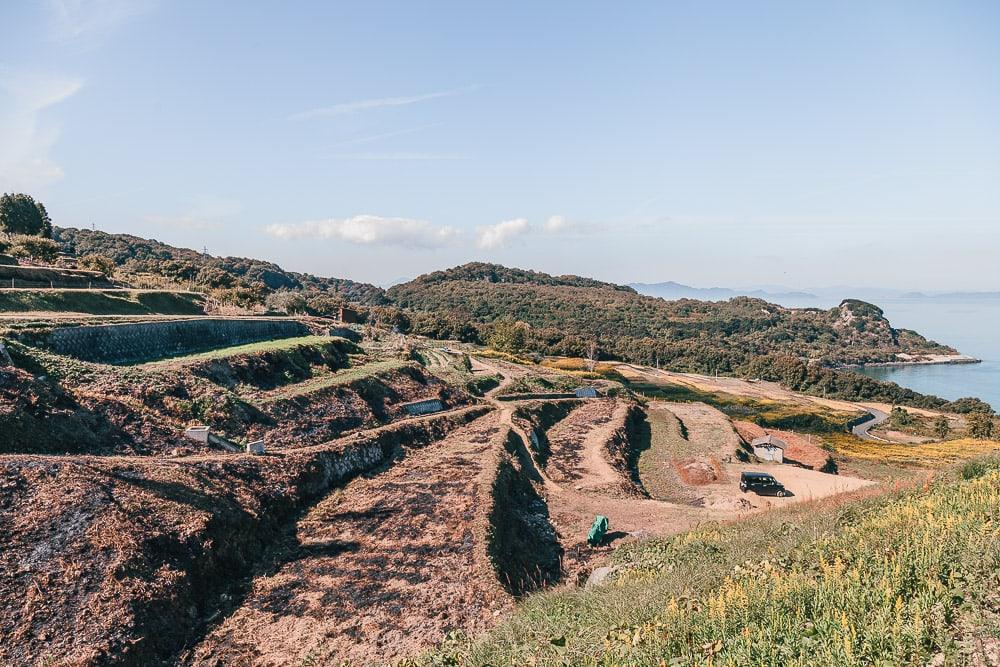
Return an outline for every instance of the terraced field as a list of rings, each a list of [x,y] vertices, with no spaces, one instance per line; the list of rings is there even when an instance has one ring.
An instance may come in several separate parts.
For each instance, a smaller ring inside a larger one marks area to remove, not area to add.
[[[492,625],[496,614],[509,610],[513,598],[500,587],[486,557],[486,508],[490,506],[489,467],[494,460],[490,449],[502,446],[497,413],[492,413],[425,447],[405,451],[383,472],[356,480],[330,494],[299,521],[289,559],[274,572],[258,578],[241,606],[214,630],[183,663],[193,665],[338,663],[342,661],[386,663],[436,644],[452,629],[474,632]]]

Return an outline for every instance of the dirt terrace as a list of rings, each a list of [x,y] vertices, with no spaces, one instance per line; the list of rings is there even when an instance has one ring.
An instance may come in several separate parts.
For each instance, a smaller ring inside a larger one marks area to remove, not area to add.
[[[257,578],[245,603],[198,646],[184,664],[200,665],[336,663],[347,660],[361,664],[390,662],[441,641],[453,629],[475,632],[490,626],[498,614],[510,608],[512,598],[497,584],[496,575],[484,558],[485,518],[481,512],[490,503],[484,483],[501,428],[495,411],[425,448],[409,452],[383,473],[358,479],[330,494],[297,524],[297,546],[289,561],[274,573]]]
[[[416,447],[438,439],[487,409],[480,407],[404,422],[324,445],[271,456],[211,455],[164,461],[140,457],[64,457],[17,455],[0,457],[0,532],[5,547],[0,552],[0,665],[53,664],[159,664],[201,635],[205,624],[230,608],[245,576],[258,570],[273,545],[280,545],[299,512],[345,479],[378,465],[401,446]]]
[[[626,402],[613,399],[597,399],[584,402],[547,432],[550,451],[545,467],[548,476],[556,483],[573,486],[576,490],[616,487],[620,488],[624,481],[621,473],[609,461],[611,454],[607,446],[615,431],[623,427],[629,406]]]

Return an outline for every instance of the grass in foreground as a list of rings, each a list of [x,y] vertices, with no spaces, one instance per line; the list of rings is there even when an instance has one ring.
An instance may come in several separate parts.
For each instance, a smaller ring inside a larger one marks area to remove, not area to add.
[[[855,459],[910,465],[935,466],[983,456],[1000,450],[1000,442],[992,440],[980,440],[968,438],[919,444],[885,443],[848,438],[838,439],[836,446],[837,452]]]
[[[422,664],[483,665],[532,664],[579,665],[871,665],[973,664],[1000,648],[1000,462],[996,459],[963,468],[963,475],[851,504],[809,504],[731,525],[715,525],[666,539],[625,547],[615,555],[618,563],[636,563],[617,580],[601,588],[542,594],[525,600],[514,617],[478,642],[469,643],[454,637],[435,655],[422,659]]]

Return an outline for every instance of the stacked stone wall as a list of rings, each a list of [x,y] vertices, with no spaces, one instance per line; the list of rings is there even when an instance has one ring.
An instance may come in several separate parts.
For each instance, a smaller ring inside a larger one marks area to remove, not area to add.
[[[286,319],[245,319],[199,318],[193,319],[106,325],[65,327],[53,330],[47,338],[47,346],[54,352],[87,361],[115,364],[130,364],[199,352],[217,348],[248,344],[268,340],[308,335],[309,331],[303,323]]]

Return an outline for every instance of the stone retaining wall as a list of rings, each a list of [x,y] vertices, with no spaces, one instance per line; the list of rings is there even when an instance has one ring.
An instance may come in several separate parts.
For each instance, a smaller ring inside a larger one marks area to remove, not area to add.
[[[47,338],[47,346],[54,352],[87,361],[116,364],[136,363],[198,352],[223,347],[235,346],[269,340],[308,335],[309,331],[304,324],[295,320],[279,319],[244,319],[200,318],[195,319],[59,328],[52,331]]]

